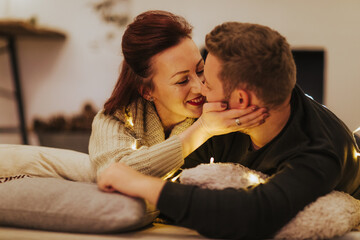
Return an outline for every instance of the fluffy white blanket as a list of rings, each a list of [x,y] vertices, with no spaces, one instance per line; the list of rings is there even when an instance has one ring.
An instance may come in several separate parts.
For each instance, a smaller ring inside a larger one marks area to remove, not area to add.
[[[359,225],[360,223],[360,201],[346,193],[337,191],[332,191],[331,193],[319,198],[314,202],[307,206],[301,211],[286,225],[275,235],[274,239],[327,239],[343,235]],[[180,182],[185,184],[196,185],[202,188],[214,189],[235,188],[244,188],[248,186],[263,182],[267,177],[265,174],[249,169],[239,164],[225,163],[215,163],[213,164],[203,164],[191,169],[185,169],[180,176]]]

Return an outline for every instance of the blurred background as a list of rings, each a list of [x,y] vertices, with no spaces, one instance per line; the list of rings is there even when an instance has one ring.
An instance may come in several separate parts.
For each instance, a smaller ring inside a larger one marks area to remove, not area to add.
[[[263,24],[275,29],[287,38],[292,47],[298,70],[299,85],[310,95],[333,111],[353,131],[360,125],[360,90],[360,1],[356,0],[236,0],[57,0],[0,0],[0,143],[16,144],[53,145],[42,141],[40,132],[50,132],[65,133],[74,132],[81,133],[69,140],[61,139],[73,146],[82,141],[86,145],[90,130],[91,118],[99,110],[110,95],[116,81],[122,59],[121,50],[121,38],[126,26],[135,16],[144,11],[158,9],[170,11],[183,16],[194,26],[193,39],[201,50],[204,46],[204,36],[216,25],[226,21],[239,21]],[[23,28],[44,29],[44,31],[26,35],[12,32],[10,41],[8,33],[20,23]],[[22,103],[21,110],[23,117],[19,113],[19,96]],[[14,47],[16,52],[16,62],[12,56]],[[80,150],[86,152],[83,146],[78,146]]]

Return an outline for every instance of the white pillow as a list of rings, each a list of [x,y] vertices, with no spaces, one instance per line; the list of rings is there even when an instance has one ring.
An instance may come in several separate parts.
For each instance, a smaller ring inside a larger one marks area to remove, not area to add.
[[[0,183],[10,179],[22,177],[27,175],[41,177],[50,177],[61,178],[75,181],[90,182],[95,182],[96,178],[95,173],[91,166],[88,154],[83,153],[70,150],[46,147],[24,145],[0,144]]]
[[[360,223],[360,201],[346,193],[337,191],[334,191],[322,197],[318,198],[315,202],[311,203],[301,211],[286,225],[275,235],[274,239],[329,239],[334,237],[343,235],[359,225]],[[223,189],[228,187],[235,188],[243,188],[264,181],[267,176],[262,173],[247,168],[239,164],[225,163],[216,163],[212,164],[202,164],[194,168],[183,170],[180,177],[180,182],[184,184],[196,185],[202,188],[215,189]]]

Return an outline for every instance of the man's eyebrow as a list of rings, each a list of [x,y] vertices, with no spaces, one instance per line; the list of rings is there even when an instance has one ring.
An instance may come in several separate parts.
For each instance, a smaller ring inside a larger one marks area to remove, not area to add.
[[[175,77],[176,75],[183,74],[190,72],[189,70],[183,70],[185,71],[180,71],[171,76],[171,78]],[[201,63],[203,61],[201,58],[198,63],[197,62],[196,67],[198,67]]]

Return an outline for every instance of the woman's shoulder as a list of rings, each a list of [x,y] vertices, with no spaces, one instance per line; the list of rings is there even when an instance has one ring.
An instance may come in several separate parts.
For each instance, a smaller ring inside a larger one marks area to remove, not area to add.
[[[126,117],[125,111],[120,109],[115,110],[115,112],[113,113],[107,113],[106,114],[105,109],[101,109],[95,116],[93,120],[93,125],[95,124],[99,124],[103,122],[114,121],[116,121],[121,124],[125,123],[127,118]]]
[[[114,119],[114,118],[118,120],[123,119],[123,115],[125,115],[122,113],[123,111],[119,109],[115,110],[115,112],[113,113],[106,113],[105,109],[100,109],[102,110],[98,111],[94,118],[94,121],[99,121],[109,119]]]
[[[139,122],[143,122],[144,118],[146,118],[146,115],[156,114],[156,110],[154,108],[153,104],[143,99],[139,99],[131,103],[126,107],[122,107],[117,109],[112,113],[107,113],[106,114],[105,109],[100,110],[96,115],[94,119],[94,121],[100,121],[115,120],[121,123],[126,124],[134,125],[134,123]]]

